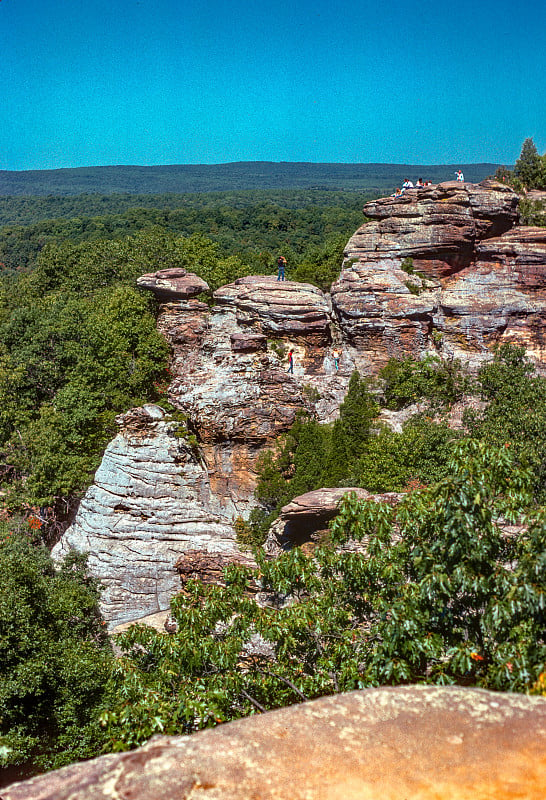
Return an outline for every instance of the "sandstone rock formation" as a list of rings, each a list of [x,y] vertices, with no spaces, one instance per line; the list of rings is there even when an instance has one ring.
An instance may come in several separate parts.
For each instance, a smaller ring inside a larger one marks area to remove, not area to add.
[[[75,521],[53,550],[53,557],[60,559],[71,549],[88,552],[90,572],[99,578],[105,587],[102,597],[102,612],[106,621],[112,626],[169,608],[170,598],[180,590],[179,576],[173,564],[185,550],[194,549],[228,554],[237,552],[233,528],[229,520],[218,513],[205,466],[184,436],[178,436],[180,424],[165,420],[164,412],[158,406],[148,406],[141,409],[135,409],[119,418],[120,432],[108,446],[92,485],[81,502]]]
[[[546,368],[546,360],[542,332],[545,318],[546,260],[544,229],[516,227],[518,197],[510,188],[494,181],[485,181],[478,185],[447,183],[425,189],[408,190],[401,198],[387,198],[366,204],[363,212],[373,220],[363,225],[348,242],[343,271],[331,290],[333,308],[345,342],[349,347],[355,363],[362,372],[375,373],[392,357],[412,356],[420,359],[430,352],[458,358],[474,368],[490,358],[495,345],[510,341],[524,345],[539,368]]]
[[[194,298],[162,304],[157,326],[171,345],[173,380],[167,397],[185,419],[193,444],[176,436],[176,424],[162,417],[162,411],[135,410],[120,420],[120,434],[108,447],[94,483],[82,500],[78,515],[52,554],[61,559],[71,548],[90,552],[89,569],[106,587],[102,597],[103,614],[112,627],[168,608],[171,597],[181,589],[175,565],[188,549],[238,558],[234,526],[237,517],[246,517],[254,505],[255,465],[259,453],[292,426],[297,412],[308,407],[324,422],[334,418],[346,392],[353,365],[347,360],[337,372],[332,362],[329,306],[324,294],[315,287],[261,276],[236,282],[216,292],[217,306],[212,308]],[[140,283],[161,296],[174,277],[160,272]],[[287,375],[286,354],[291,347],[295,355],[294,375]]]
[[[208,284],[195,274],[180,268],[172,268],[156,271],[158,272],[146,274],[137,279],[137,285],[139,288],[152,290],[161,301],[166,302],[187,299],[196,295],[209,290]]]
[[[213,308],[195,298],[207,285],[186,270],[162,270],[139,278],[138,285],[155,293],[162,303],[157,325],[171,346],[173,380],[168,390],[168,401],[184,415],[195,446],[174,437],[168,420],[145,418],[145,435],[133,432],[136,411],[107,450],[94,484],[82,502],[76,521],[53,553],[59,558],[71,547],[90,551],[90,569],[107,586],[103,602],[106,617],[112,625],[168,608],[170,593],[179,589],[174,564],[187,549],[237,554],[233,524],[238,517],[246,518],[253,507],[257,456],[293,425],[297,413],[306,408],[322,423],[336,419],[354,367],[364,375],[375,375],[390,357],[422,357],[430,353],[459,358],[474,369],[491,357],[494,346],[507,341],[523,344],[540,369],[546,370],[546,229],[516,227],[518,197],[510,188],[491,180],[478,185],[451,183],[406,192],[401,199],[387,198],[365,205],[368,221],[349,239],[342,271],[328,296],[314,286],[262,276],[245,277],[215,291]],[[280,518],[273,548],[282,546],[293,522]],[[294,352],[294,374],[286,374],[288,350]],[[334,368],[333,347],[342,349],[339,371]],[[301,523],[297,541],[308,540]]]
[[[546,795],[546,699],[460,688],[414,686],[408,687],[372,689],[329,697],[223,725],[186,737],[155,737],[138,751],[105,756],[1,789],[1,800],[209,800],[404,800],[470,800],[542,800]]]
[[[320,541],[321,534],[325,533],[329,522],[337,515],[339,503],[345,494],[352,491],[359,499],[379,503],[386,503],[392,506],[397,504],[404,495],[392,492],[380,494],[373,494],[362,488],[356,487],[337,487],[335,488],[323,488],[308,492],[295,498],[281,509],[281,513],[271,526],[264,547],[267,553],[272,556],[276,556],[281,552],[299,546]]]

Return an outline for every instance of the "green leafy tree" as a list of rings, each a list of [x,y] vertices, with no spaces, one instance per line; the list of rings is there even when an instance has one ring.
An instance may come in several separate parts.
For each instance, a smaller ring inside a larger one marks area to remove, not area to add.
[[[482,411],[467,411],[464,416],[464,422],[471,437],[499,445],[508,444],[519,464],[532,470],[534,495],[537,501],[543,502],[546,495],[546,445],[544,434],[546,427],[546,379],[536,374],[533,366],[526,357],[524,348],[506,344],[497,349],[494,360],[480,369],[477,381],[482,397],[488,403]]]
[[[1,523],[0,546],[0,740],[1,765],[21,766],[21,774],[59,766],[100,753],[102,745],[102,733],[98,721],[98,713],[112,661],[111,647],[98,611],[98,585],[86,575],[85,558],[72,555],[56,570],[46,547],[32,542],[33,535],[37,534],[40,523],[36,517],[30,517],[30,528],[11,520]]]
[[[398,507],[358,500],[353,493],[346,496],[331,530],[335,546],[353,543],[352,548],[321,547],[308,557],[299,547],[270,562],[260,556],[257,572],[232,567],[225,573],[225,587],[190,583],[171,605],[179,630],[170,637],[136,625],[117,640],[124,654],[117,662],[110,685],[111,699],[102,719],[113,750],[134,747],[156,733],[181,733],[321,695],[371,686],[412,682],[472,685],[521,692],[539,685],[546,657],[546,524],[543,516],[523,517],[529,501],[530,472],[516,467],[509,448],[494,449],[472,441],[458,447],[450,464],[450,475],[435,486],[411,492]],[[499,526],[500,519],[521,523],[518,535]],[[272,599],[268,605],[256,602],[256,583]],[[364,552],[354,548],[354,542],[366,542]]]
[[[425,485],[435,483],[447,476],[454,446],[461,436],[444,422],[434,422],[421,414],[406,423],[401,434],[384,427],[376,436],[371,436],[354,465],[347,485],[361,486],[372,492],[402,492],[413,484]]]
[[[447,359],[441,359],[436,356],[427,356],[424,360],[420,361],[412,357],[407,357],[401,360],[391,359],[380,372],[380,376],[383,381],[384,401],[387,408],[392,409],[400,409],[412,403],[422,400],[427,400],[440,405],[449,405],[461,398],[470,386],[470,380],[462,373],[460,361]]]

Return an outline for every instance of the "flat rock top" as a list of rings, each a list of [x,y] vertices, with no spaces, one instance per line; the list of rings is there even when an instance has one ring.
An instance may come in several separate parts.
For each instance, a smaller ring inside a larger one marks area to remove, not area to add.
[[[355,492],[360,500],[370,497],[369,492],[363,488],[347,487],[337,487],[335,488],[323,488],[308,492],[295,498],[281,509],[281,516],[285,519],[310,515],[314,516],[321,513],[335,513],[339,502],[344,495],[349,492]]]
[[[413,686],[364,690],[325,698],[238,721],[186,737],[156,737],[136,752],[111,755],[76,765],[0,790],[2,800],[209,800],[471,800],[543,800],[546,795],[546,699],[452,687]]]
[[[296,306],[307,305],[327,311],[327,303],[323,292],[317,287],[309,284],[292,281],[278,281],[272,276],[249,276],[238,279],[233,283],[221,287],[214,292],[214,300],[220,304],[241,305],[248,303],[269,303],[287,306]]]
[[[155,273],[144,274],[137,279],[137,287],[149,290],[155,293],[160,300],[166,301],[179,299],[182,300],[189,298],[209,290],[208,284],[198,276],[181,268],[173,268],[156,271]]]
[[[308,492],[295,498],[281,509],[280,517],[287,521],[308,517],[313,518],[319,516],[334,516],[337,512],[338,505],[343,496],[349,492],[354,492],[359,499],[369,499],[375,502],[385,502],[393,505],[397,503],[403,495],[395,493],[373,494],[360,487],[338,487],[334,488],[323,488]]]
[[[427,207],[440,211],[446,206],[467,206],[473,209],[476,213],[480,213],[484,207],[489,211],[508,213],[515,217],[518,198],[516,193],[509,187],[499,182],[492,180],[486,180],[478,184],[450,181],[426,187],[409,189],[398,197],[392,197],[382,198],[365,204],[363,211],[366,217],[380,220],[390,216],[407,215],[406,206],[418,206],[421,214],[427,213]]]

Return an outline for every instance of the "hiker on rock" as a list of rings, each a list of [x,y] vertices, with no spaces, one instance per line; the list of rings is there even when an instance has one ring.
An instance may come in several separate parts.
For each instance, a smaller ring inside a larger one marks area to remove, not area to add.
[[[280,256],[277,263],[278,267],[278,272],[277,281],[284,281],[285,277],[286,259],[282,256]]]
[[[287,372],[293,374],[294,361],[293,356],[293,352],[291,349],[288,354],[288,368]]]
[[[459,182],[464,182],[464,176],[462,170],[459,169],[456,173],[456,180]]]
[[[337,348],[336,347],[333,351],[332,355],[333,355],[334,364],[336,371],[339,369],[339,362],[341,354],[341,351]]]

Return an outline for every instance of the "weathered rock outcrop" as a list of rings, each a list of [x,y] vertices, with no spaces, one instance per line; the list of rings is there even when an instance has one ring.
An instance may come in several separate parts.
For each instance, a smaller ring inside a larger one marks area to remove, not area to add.
[[[526,347],[529,356],[543,369],[546,364],[546,343],[544,339],[546,320],[546,228],[514,228],[499,238],[489,239],[476,245],[476,263],[446,281],[440,294],[438,312],[434,322],[436,329],[442,333],[442,346],[466,360],[474,354],[490,353],[496,343],[511,342]]]
[[[139,288],[152,290],[162,302],[187,299],[201,293],[209,290],[208,284],[195,274],[179,268],[172,268],[146,274],[137,279],[137,285]]]
[[[336,372],[331,354],[329,305],[323,293],[315,287],[262,277],[239,281],[216,292],[218,305],[212,308],[195,299],[163,303],[157,325],[172,347],[172,380],[167,397],[184,417],[193,442],[175,435],[176,424],[146,411],[134,411],[121,421],[120,434],[108,447],[94,483],[82,501],[78,515],[53,552],[57,559],[73,548],[90,552],[89,568],[106,588],[102,597],[103,614],[112,626],[166,609],[172,596],[180,589],[175,564],[188,549],[238,558],[234,523],[239,516],[246,517],[254,504],[255,465],[259,452],[292,426],[298,410],[309,408],[324,422],[336,416],[353,368],[347,356]],[[146,286],[161,297],[164,290],[163,273],[156,273],[157,284],[146,276]],[[295,356],[294,374],[287,374],[286,354],[291,347]],[[137,431],[136,419],[144,421]]]
[[[490,358],[495,345],[512,342],[524,345],[539,368],[546,368],[543,333],[545,317],[546,257],[544,229],[516,227],[518,197],[510,188],[494,181],[484,181],[480,185],[449,183],[430,188],[409,190],[400,198],[386,198],[366,205],[363,212],[374,220],[362,226],[348,242],[344,266],[339,279],[332,287],[332,303],[344,340],[350,347],[354,362],[362,371],[375,373],[392,357],[412,356],[420,359],[429,352],[458,357],[473,368]]]
[[[349,241],[346,254],[348,259],[365,257],[380,260],[385,257],[403,259],[412,257],[415,268],[432,277],[441,278],[470,265],[474,258],[475,244],[483,239],[498,236],[511,229],[517,222],[518,195],[502,183],[487,180],[478,185],[449,182],[421,189],[408,190],[399,198],[384,198],[364,205],[364,214],[373,221],[362,226]]]
[[[396,505],[404,495],[399,493],[373,494],[362,488],[356,487],[338,487],[334,488],[323,488],[298,496],[282,508],[279,516],[271,526],[264,546],[267,553],[274,557],[281,552],[299,546],[320,541],[322,533],[326,531],[328,524],[338,513],[339,502],[346,493],[353,492],[359,499],[379,503],[386,503],[392,506]]]
[[[221,306],[236,308],[237,323],[243,327],[255,327],[261,332],[270,336],[287,336],[291,338],[302,338],[306,343],[327,344],[330,340],[330,309],[324,293],[315,286],[288,281],[277,281],[268,276],[251,276],[238,279],[232,284],[222,287],[214,292],[214,300]]]
[[[546,699],[460,688],[414,686],[410,687],[373,689],[329,697],[223,725],[186,737],[155,737],[138,751],[105,756],[2,789],[2,800],[207,800],[341,800],[438,800],[443,797],[452,800],[542,800],[546,794]]]
[[[157,326],[172,347],[172,379],[167,398],[185,417],[193,441],[175,438],[170,421],[145,414],[144,432],[135,433],[135,411],[107,451],[94,483],[82,503],[76,520],[55,550],[58,557],[72,547],[90,551],[90,569],[105,584],[104,611],[112,625],[167,608],[170,596],[178,587],[174,564],[187,549],[233,555],[238,553],[233,525],[238,516],[246,517],[253,506],[257,456],[290,427],[300,410],[309,409],[322,423],[335,420],[355,366],[363,375],[376,374],[390,357],[423,357],[429,353],[459,358],[474,368],[490,358],[495,345],[508,341],[523,344],[540,369],[546,370],[546,229],[516,227],[518,197],[511,189],[493,180],[477,184],[447,183],[366,204],[364,211],[370,219],[348,242],[343,268],[329,295],[312,286],[265,276],[244,277],[215,291],[213,308],[195,298],[207,285],[186,270],[162,270],[139,278],[138,286],[153,291],[162,303]],[[306,523],[280,518],[276,546],[283,546],[289,532],[294,542],[308,541],[328,521],[308,518]],[[287,374],[287,351],[294,351],[294,373]],[[332,356],[334,347],[342,351],[338,371]]]
[[[179,576],[174,566],[175,562],[186,549],[235,554],[237,550],[231,519],[222,515],[211,489],[206,469],[195,450],[180,433],[180,423],[166,421],[163,411],[155,405],[136,409],[119,418],[120,432],[107,448],[93,484],[81,502],[75,521],[53,550],[53,557],[61,558],[71,549],[88,552],[90,572],[99,578],[105,587],[102,597],[102,613],[111,626],[167,609],[172,596],[180,590]]]

